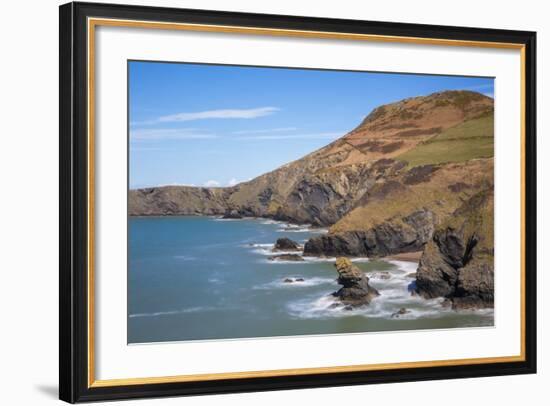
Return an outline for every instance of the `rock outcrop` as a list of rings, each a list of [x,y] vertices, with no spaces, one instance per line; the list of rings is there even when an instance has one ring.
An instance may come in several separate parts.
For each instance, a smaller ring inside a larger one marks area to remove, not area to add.
[[[304,256],[336,256],[340,255],[377,257],[390,255],[394,253],[413,252],[421,250],[432,234],[436,221],[434,213],[429,210],[420,209],[404,217],[390,219],[365,231],[357,231],[338,233],[314,237],[307,241],[304,247]]]
[[[273,251],[299,251],[301,250],[301,246],[296,242],[288,238],[280,238],[278,239],[277,239],[273,249]]]
[[[420,261],[416,277],[416,288],[418,293],[427,298],[444,297],[449,300],[454,308],[470,308],[493,307],[494,301],[494,259],[493,242],[494,206],[492,189],[478,193],[468,200],[444,223],[436,230],[431,240],[426,246]]]
[[[283,254],[279,255],[271,256],[267,260],[274,261],[286,261],[299,262],[303,262],[304,258],[300,255],[296,254]]]
[[[343,287],[333,294],[336,297],[345,305],[355,307],[369,304],[372,300],[374,298],[379,295],[378,291],[369,285],[369,278],[347,258],[341,257],[336,260],[335,265],[338,275],[337,282]]]
[[[303,282],[306,280],[303,278],[286,278],[282,281],[285,283],[298,283]]]
[[[244,217],[236,210],[229,210],[225,212],[225,214],[221,217],[224,219],[241,219]]]
[[[397,311],[391,314],[391,318],[399,318],[407,314],[411,313],[411,311],[403,307]]]

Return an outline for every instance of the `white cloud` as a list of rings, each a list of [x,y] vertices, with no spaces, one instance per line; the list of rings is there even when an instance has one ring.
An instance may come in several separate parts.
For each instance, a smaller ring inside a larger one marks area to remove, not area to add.
[[[275,133],[293,131],[297,130],[297,128],[295,127],[284,127],[282,128],[265,129],[255,130],[250,130],[236,131],[232,133],[234,134],[256,134]]]
[[[239,182],[236,178],[232,178],[228,181],[227,185],[229,186],[233,186],[239,183]]]
[[[155,185],[158,187],[167,186],[183,186],[192,187],[196,187],[196,185],[192,183],[184,183],[175,182],[171,183],[167,183]]]
[[[239,139],[246,140],[284,140],[307,139],[335,139],[342,136],[347,132],[341,131],[339,132],[326,132],[322,133],[300,134],[276,134],[253,136],[242,137]]]
[[[203,184],[205,185],[203,186],[208,187],[219,187],[221,183],[215,180],[209,180]]]
[[[212,110],[197,112],[184,112],[176,114],[163,116],[158,118],[157,122],[173,122],[188,121],[208,119],[250,119],[270,115],[280,110],[279,108],[273,107],[259,107],[261,108],[243,109],[228,109]]]
[[[217,135],[195,129],[189,128],[185,129],[130,129],[130,139],[133,141],[157,140],[166,139],[206,139],[217,138]]]

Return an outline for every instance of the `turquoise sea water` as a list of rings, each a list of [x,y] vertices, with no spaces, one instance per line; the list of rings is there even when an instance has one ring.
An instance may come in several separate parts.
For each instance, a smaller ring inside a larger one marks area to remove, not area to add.
[[[378,289],[381,294],[368,306],[353,310],[344,310],[330,294],[340,288],[335,281],[334,259],[311,258],[303,262],[276,262],[267,260],[276,238],[287,237],[302,243],[310,237],[324,231],[261,219],[226,220],[209,217],[164,217],[160,218],[129,218],[128,312],[128,343],[135,343],[279,336],[438,328],[493,326],[493,310],[455,312],[442,306],[439,299],[427,300],[411,295],[411,283],[415,280],[406,275],[416,270],[416,263],[359,259],[354,261],[370,278],[371,285]],[[397,318],[391,315],[404,306],[410,312]],[[303,282],[285,283],[286,278],[304,278]]]

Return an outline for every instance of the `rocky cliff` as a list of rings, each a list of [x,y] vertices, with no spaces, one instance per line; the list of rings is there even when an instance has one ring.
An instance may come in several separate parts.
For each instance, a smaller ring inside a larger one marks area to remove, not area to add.
[[[376,289],[369,285],[369,278],[347,258],[341,257],[335,260],[335,265],[338,275],[337,281],[342,287],[338,291],[333,293],[333,296],[337,297],[348,309],[369,304],[375,297],[379,296],[379,293]]]
[[[466,201],[449,217],[435,231],[424,249],[417,272],[416,284],[418,293],[427,298],[440,297],[446,297],[455,308],[466,308],[493,307],[494,299],[494,199],[492,189],[476,194]]]

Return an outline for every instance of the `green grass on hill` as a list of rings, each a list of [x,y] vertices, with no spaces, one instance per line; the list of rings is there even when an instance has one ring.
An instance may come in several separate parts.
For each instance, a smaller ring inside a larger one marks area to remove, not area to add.
[[[397,157],[397,159],[407,162],[409,168],[422,165],[446,163],[451,162],[463,162],[471,159],[492,157],[494,154],[494,125],[493,114],[487,116],[467,121],[445,131],[420,144],[413,149]]]

